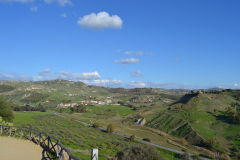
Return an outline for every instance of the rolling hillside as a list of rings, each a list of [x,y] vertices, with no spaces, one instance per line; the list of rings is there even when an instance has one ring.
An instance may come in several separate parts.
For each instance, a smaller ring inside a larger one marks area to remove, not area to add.
[[[238,107],[240,102],[239,99],[240,91],[230,91],[221,91],[214,93],[209,92],[189,95],[185,95],[181,100],[168,107],[167,109],[151,115],[144,115],[149,118],[146,126],[161,130],[172,135],[183,138],[189,143],[198,146],[211,150],[211,151],[220,153],[225,158],[230,157],[234,159],[239,159],[240,153],[240,123],[236,120],[232,121],[226,114],[228,109],[234,110]],[[238,118],[240,114],[238,110]]]
[[[131,98],[138,96],[143,96],[147,95],[152,96],[159,96],[161,93],[163,98],[164,97],[176,98],[175,99],[187,92],[186,90],[175,90],[153,89],[149,89],[145,88],[141,89],[133,89],[111,88],[107,88],[95,86],[89,86],[81,82],[77,82],[60,80],[54,80],[52,81],[29,82],[17,81],[0,81],[0,95],[6,98],[10,102],[24,105],[25,104],[30,104],[36,106],[40,104],[44,106],[52,107],[56,107],[60,103],[65,101],[78,103],[84,100],[104,100],[108,97],[111,97],[112,103],[116,103],[120,100],[124,100],[128,101]]]

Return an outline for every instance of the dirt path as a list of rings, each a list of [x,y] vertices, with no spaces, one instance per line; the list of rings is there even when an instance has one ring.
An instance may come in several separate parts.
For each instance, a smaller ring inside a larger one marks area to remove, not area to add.
[[[1,137],[0,135],[0,159],[5,160],[41,160],[42,156],[42,148],[32,142],[25,140],[18,139],[9,137]]]

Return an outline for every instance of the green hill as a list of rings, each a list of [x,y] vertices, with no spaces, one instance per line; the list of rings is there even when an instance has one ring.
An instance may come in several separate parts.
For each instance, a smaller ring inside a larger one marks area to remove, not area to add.
[[[239,119],[240,114],[239,110],[234,112],[236,117],[236,120],[232,121],[230,117],[226,113],[228,109],[232,110],[236,110],[240,103],[239,99],[240,91],[233,91],[230,90],[226,91],[221,91],[214,93],[210,92],[193,94],[184,96],[178,101],[172,105],[167,109],[152,115],[148,119],[146,126],[158,129],[165,132],[178,137],[185,138],[189,143],[223,154],[227,157],[228,156],[234,159],[238,159],[240,155],[240,121],[237,121],[237,117],[237,115]],[[145,115],[148,117],[150,115]]]
[[[30,82],[16,81],[0,81],[0,95],[6,98],[10,102],[20,104],[30,104],[34,106],[41,104],[44,106],[52,107],[56,107],[60,103],[65,101],[78,103],[84,100],[97,100],[101,101],[106,99],[107,97],[111,97],[112,103],[116,103],[120,100],[129,101],[130,98],[141,95],[142,96],[148,95],[158,99],[159,93],[166,97],[175,98],[187,92],[186,90],[175,90],[153,89],[144,88],[140,89],[134,89],[112,88],[107,88],[95,86],[90,86],[85,84],[81,82],[77,82],[61,80],[53,80],[51,81]]]

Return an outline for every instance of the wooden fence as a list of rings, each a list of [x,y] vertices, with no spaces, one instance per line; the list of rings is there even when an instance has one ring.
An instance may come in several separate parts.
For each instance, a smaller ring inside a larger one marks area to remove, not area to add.
[[[50,136],[46,133],[45,132],[41,132],[37,130],[28,127],[24,127],[10,126],[0,125],[0,133],[1,135],[10,136],[16,137],[25,138],[39,145],[43,148],[42,156],[42,160],[53,160],[57,159],[62,160],[80,160],[71,154],[69,150],[64,147],[63,146],[58,139],[56,139]]]

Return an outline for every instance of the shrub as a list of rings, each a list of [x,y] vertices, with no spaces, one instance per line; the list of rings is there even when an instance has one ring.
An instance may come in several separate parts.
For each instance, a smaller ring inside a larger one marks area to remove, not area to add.
[[[180,141],[181,144],[186,145],[188,144],[187,140],[185,138],[181,138]]]
[[[46,108],[41,105],[37,106],[39,107],[25,106],[17,106],[13,107],[13,110],[16,111],[35,111],[46,112]]]
[[[3,120],[7,122],[12,122],[12,121],[14,117],[11,107],[11,106],[4,98],[0,97],[0,117],[2,117],[2,121]]]
[[[152,141],[148,138],[143,138],[143,141],[151,142]]]
[[[113,125],[111,124],[110,123],[107,127],[107,133],[111,133],[109,134],[113,133],[114,129]]]
[[[160,155],[158,151],[152,147],[148,146],[131,146],[126,148],[122,151],[117,153],[118,160],[163,160],[163,159]]]
[[[96,121],[93,125],[94,128],[99,128],[100,126],[101,125],[97,122]]]
[[[135,135],[131,135],[129,139],[130,141],[134,141],[135,137]]]
[[[75,106],[71,108],[71,111],[74,112],[79,113],[83,113],[87,112],[87,108],[85,106],[79,105],[77,106]]]

